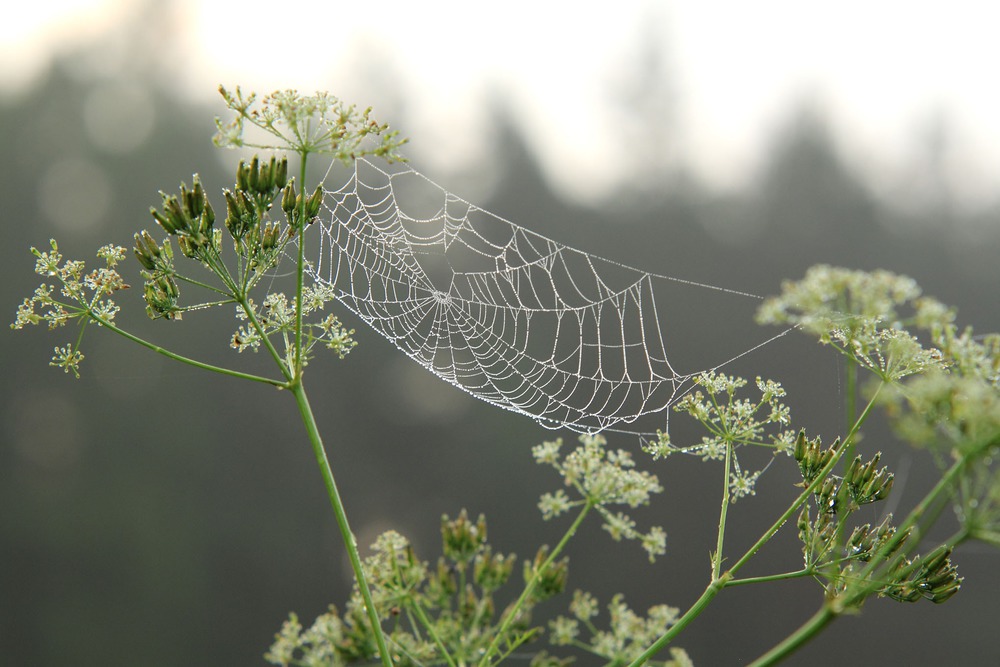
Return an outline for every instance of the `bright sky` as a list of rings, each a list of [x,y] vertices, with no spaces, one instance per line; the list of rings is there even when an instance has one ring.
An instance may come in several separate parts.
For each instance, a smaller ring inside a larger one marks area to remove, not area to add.
[[[212,96],[218,81],[264,92],[278,87],[327,88],[344,98],[364,104],[370,80],[386,70],[407,115],[407,128],[420,159],[446,169],[488,161],[489,144],[480,142],[491,98],[504,100],[537,146],[554,183],[581,196],[598,195],[630,174],[608,166],[627,162],[643,135],[628,127],[630,115],[607,102],[619,100],[633,73],[643,31],[664,46],[670,131],[681,137],[678,156],[709,183],[723,189],[744,184],[765,160],[774,132],[788,123],[793,103],[812,95],[828,114],[847,158],[886,192],[897,192],[922,154],[915,140],[940,120],[948,127],[943,159],[950,187],[972,207],[996,202],[1000,193],[1000,91],[994,70],[1000,61],[1000,4],[971,0],[924,2],[843,0],[833,4],[783,0],[731,1],[713,0],[617,0],[596,12],[578,4],[516,0],[494,3],[443,0],[362,2],[299,0],[226,2],[174,0],[163,29],[170,47],[165,49],[179,85],[195,96]],[[138,4],[129,0],[48,0],[13,5],[0,25],[0,87],[25,87],[56,53],[103,36]],[[308,39],[300,40],[301,57],[290,57],[278,31],[293,25],[306,25]]]

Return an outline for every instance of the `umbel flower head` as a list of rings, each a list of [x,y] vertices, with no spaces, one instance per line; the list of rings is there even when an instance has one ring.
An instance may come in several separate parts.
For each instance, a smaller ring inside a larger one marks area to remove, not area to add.
[[[56,346],[50,365],[79,377],[79,366],[84,358],[80,345],[84,328],[91,322],[111,326],[120,308],[109,296],[128,287],[115,267],[125,258],[125,249],[119,246],[105,245],[98,250],[97,257],[104,261],[105,266],[88,271],[83,260],[64,260],[56,241],[52,238],[49,251],[30,250],[36,259],[35,272],[47,280],[54,280],[58,285],[44,281],[29,298],[24,299],[18,309],[15,321],[11,325],[12,329],[19,330],[31,325],[46,323],[49,329],[59,328],[74,320],[80,324],[81,330],[75,341],[62,346]]]
[[[730,496],[733,501],[756,494],[755,485],[763,470],[750,471],[742,469],[736,452],[737,448],[749,446],[770,449],[777,453],[792,454],[796,435],[786,427],[790,424],[790,410],[782,400],[787,393],[779,382],[756,377],[755,384],[760,397],[753,400],[740,396],[742,390],[748,383],[744,378],[726,375],[718,372],[706,372],[694,378],[694,382],[699,388],[687,393],[673,407],[676,412],[685,413],[701,423],[709,435],[702,437],[699,443],[687,446],[678,446],[673,443],[668,432],[658,431],[656,438],[643,442],[643,450],[652,455],[655,460],[677,453],[696,454],[706,461],[715,460],[721,461],[732,456],[732,468],[729,477]]]
[[[588,505],[596,509],[603,519],[603,526],[615,540],[632,539],[639,541],[651,560],[665,552],[666,534],[661,527],[655,526],[645,533],[637,530],[635,523],[627,514],[609,509],[616,505],[627,505],[633,508],[649,504],[651,495],[663,490],[656,476],[648,472],[635,470],[631,454],[623,450],[608,450],[606,440],[602,435],[584,435],[579,436],[580,445],[564,457],[561,452],[562,439],[542,443],[532,449],[536,462],[553,467],[562,477],[566,486],[575,490],[580,499],[571,500],[564,490],[543,494],[538,505],[545,520],[556,517],[575,507]]]
[[[757,320],[763,324],[792,324],[819,337],[822,343],[831,345],[860,366],[891,382],[932,369],[945,367],[940,350],[933,348],[925,349],[904,326],[915,317],[912,311],[919,306],[920,289],[912,279],[886,271],[866,272],[819,265],[809,269],[801,281],[783,283],[781,295],[766,300],[758,311]]]
[[[258,100],[256,93],[244,94],[238,86],[233,92],[220,85],[219,90],[228,108],[234,113],[234,118],[228,122],[216,118],[217,133],[212,141],[219,147],[246,147],[290,151],[300,154],[313,153],[326,154],[343,163],[368,155],[381,157],[389,161],[404,161],[398,150],[406,141],[384,123],[379,123],[371,117],[372,107],[360,110],[325,92],[304,95],[294,90],[275,91]],[[248,127],[258,130],[255,137],[247,137]]]

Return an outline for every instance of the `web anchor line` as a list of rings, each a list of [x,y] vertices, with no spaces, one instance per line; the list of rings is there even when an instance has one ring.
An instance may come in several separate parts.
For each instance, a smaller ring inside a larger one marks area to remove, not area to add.
[[[316,281],[333,287],[340,303],[430,372],[478,398],[499,407],[531,417],[544,426],[589,433],[608,430],[645,434],[627,427],[642,416],[663,411],[692,389],[692,378],[704,370],[717,369],[770,343],[784,332],[698,372],[680,373],[669,361],[660,309],[666,306],[659,297],[666,288],[704,290],[744,299],[761,299],[749,293],[642,271],[566,246],[488,212],[452,194],[409,167],[392,174],[365,160],[356,160],[354,172],[340,189],[325,192],[318,257],[310,272]]]

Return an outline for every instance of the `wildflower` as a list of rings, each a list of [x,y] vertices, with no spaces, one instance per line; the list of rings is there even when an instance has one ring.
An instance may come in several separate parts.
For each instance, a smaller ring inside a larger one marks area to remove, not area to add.
[[[571,645],[579,634],[579,625],[578,621],[561,616],[550,622],[550,642],[554,645],[558,646]]]
[[[407,142],[389,129],[388,124],[379,123],[371,118],[372,108],[360,110],[325,92],[304,95],[292,90],[276,91],[259,99],[254,93],[245,95],[239,87],[232,91],[220,86],[219,91],[234,117],[228,124],[216,118],[217,132],[212,142],[221,147],[252,147],[266,149],[289,150],[296,153],[326,153],[345,163],[366,155],[380,156],[390,161],[405,161],[397,150]],[[258,135],[271,135],[272,139],[259,140],[246,136],[248,127],[257,130]]]
[[[598,602],[596,598],[588,592],[576,590],[569,608],[571,613],[578,619],[582,621],[587,622],[598,614]]]
[[[538,505],[545,520],[557,517],[576,505],[587,505],[596,509],[602,520],[602,526],[616,542],[623,539],[638,540],[652,560],[665,551],[665,532],[657,527],[645,534],[637,530],[635,521],[622,512],[609,509],[616,505],[627,505],[632,508],[648,504],[652,494],[661,492],[662,488],[656,475],[635,469],[635,462],[629,452],[622,450],[607,450],[604,436],[584,434],[579,437],[580,445],[563,457],[560,454],[561,440],[546,442],[534,447],[532,452],[536,462],[553,467],[562,477],[566,486],[575,489],[581,499],[573,502],[563,490],[543,494]]]
[[[539,501],[538,506],[541,511],[544,520],[548,520],[564,513],[574,506],[563,490],[560,489],[553,493],[544,493]]]
[[[762,471],[749,472],[743,471],[737,471],[730,474],[729,488],[731,496],[734,501],[747,496],[752,496],[756,494],[755,485]]]
[[[16,317],[10,328],[17,330],[46,322],[51,330],[65,325],[71,320],[78,320],[82,328],[93,321],[100,325],[112,323],[121,308],[108,296],[129,287],[113,267],[124,258],[125,249],[119,246],[105,245],[96,254],[105,261],[106,266],[87,272],[84,261],[65,259],[59,251],[57,241],[52,239],[48,251],[30,250],[36,259],[35,272],[45,278],[54,278],[59,284],[58,292],[55,285],[46,282],[38,286],[31,297],[24,299],[18,307]],[[79,368],[84,356],[76,343],[55,347],[50,365],[80,377]]]

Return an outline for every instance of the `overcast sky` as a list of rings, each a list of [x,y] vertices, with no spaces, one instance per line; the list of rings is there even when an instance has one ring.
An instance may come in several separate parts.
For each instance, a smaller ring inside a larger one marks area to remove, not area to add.
[[[569,193],[598,194],[632,175],[607,165],[627,161],[636,144],[620,105],[635,83],[641,49],[661,45],[665,127],[669,125],[672,155],[720,190],[745,185],[765,159],[775,132],[789,123],[794,105],[810,98],[828,117],[847,160],[865,172],[876,189],[896,194],[911,180],[913,163],[924,158],[918,139],[937,127],[945,127],[942,160],[951,190],[972,208],[997,202],[1000,185],[1000,89],[995,83],[1000,44],[994,33],[1000,22],[1000,5],[980,1],[922,2],[845,0],[836,4],[787,0],[732,1],[712,0],[617,0],[598,13],[575,3],[506,0],[502,3],[383,1],[378,3],[298,0],[223,2],[174,0],[163,28],[167,67],[186,94],[210,98],[218,82],[239,83],[250,89],[327,87],[342,97],[362,103],[368,79],[381,68],[391,72],[408,115],[408,128],[424,160],[446,168],[488,161],[489,144],[469,140],[482,134],[490,98],[504,98],[540,153],[552,180]],[[139,6],[135,0],[48,0],[11,6],[0,24],[0,83],[10,96],[29,86],[54,55],[107,36]],[[302,58],[292,56],[279,32],[303,25],[308,38],[297,40]],[[644,109],[643,127],[658,107]]]

